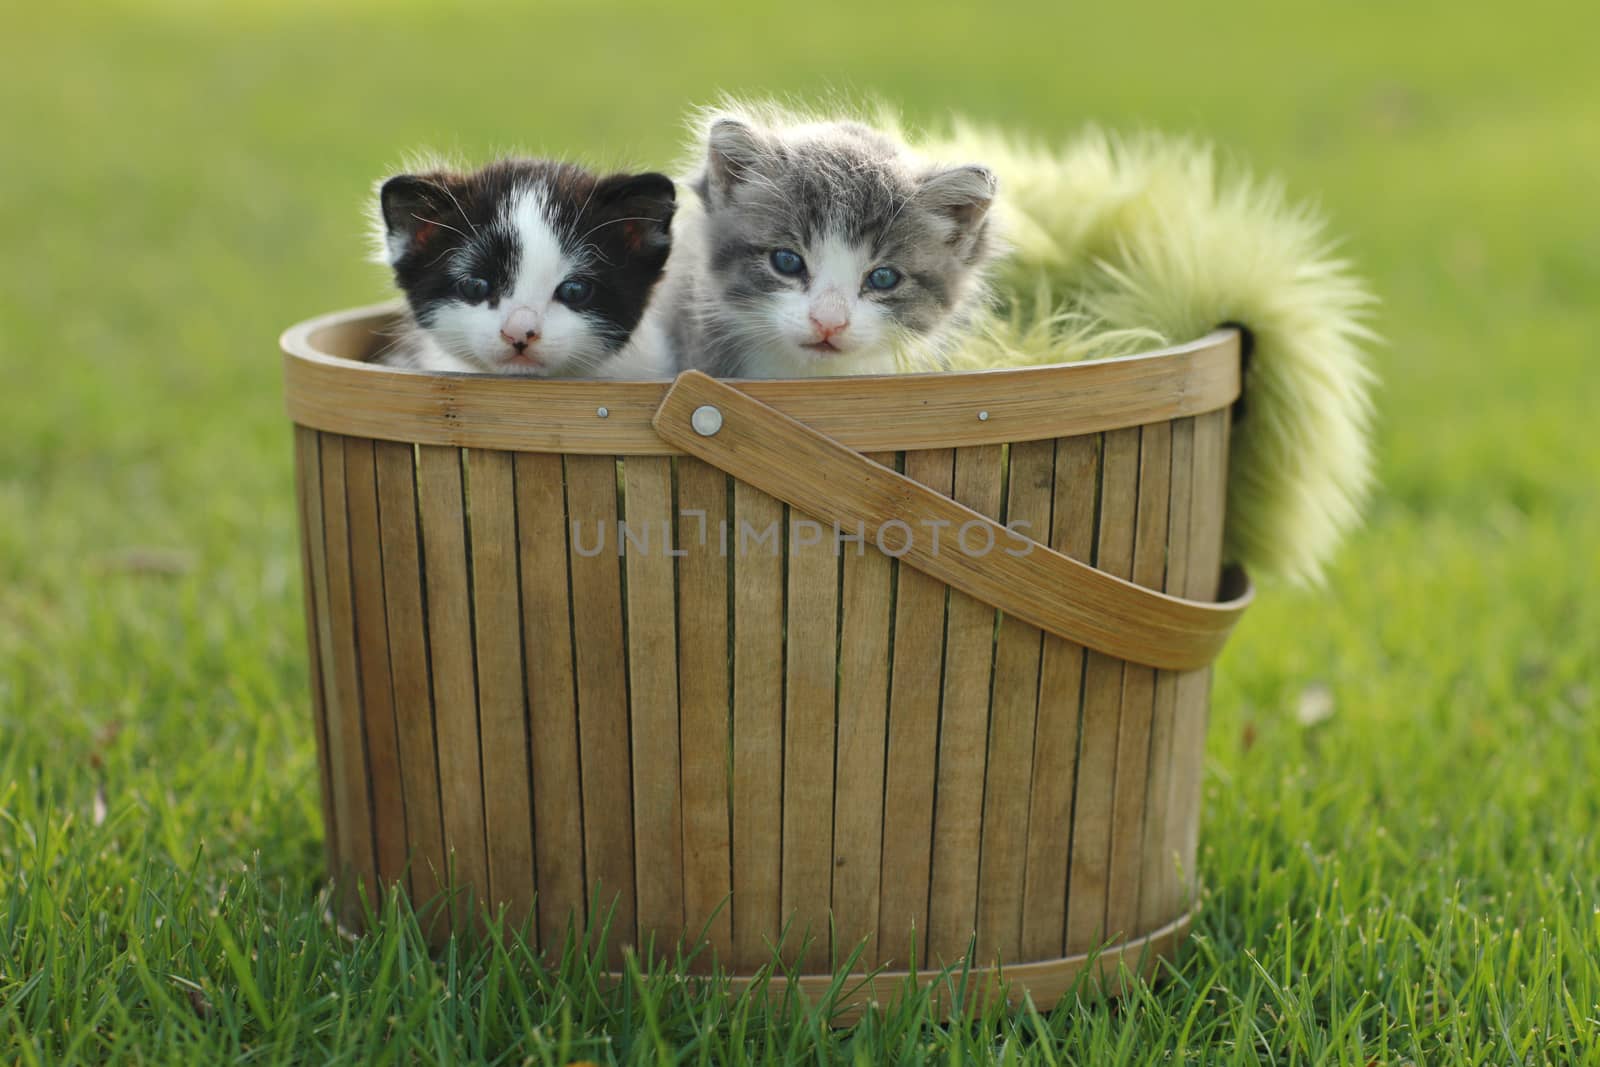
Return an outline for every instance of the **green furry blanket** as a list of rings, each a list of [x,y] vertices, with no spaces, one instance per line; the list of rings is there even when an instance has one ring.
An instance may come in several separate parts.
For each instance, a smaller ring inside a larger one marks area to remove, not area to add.
[[[997,277],[1000,304],[982,337],[954,359],[959,368],[1098,357],[1194,339],[1225,322],[1244,326],[1253,342],[1246,370],[1243,415],[1232,431],[1226,555],[1262,575],[1299,584],[1315,582],[1344,535],[1357,523],[1372,481],[1370,430],[1374,378],[1364,346],[1374,339],[1363,320],[1373,297],[1345,262],[1334,255],[1317,214],[1286,199],[1281,189],[1220,168],[1209,148],[1187,141],[1149,137],[1120,141],[1093,130],[1053,152],[975,125],[958,125],[950,136],[913,139],[929,158],[988,164],[1000,177],[999,215],[1014,250]]]

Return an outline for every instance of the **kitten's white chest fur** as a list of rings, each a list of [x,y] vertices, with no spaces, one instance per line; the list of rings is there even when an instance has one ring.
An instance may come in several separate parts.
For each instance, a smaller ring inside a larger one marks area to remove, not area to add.
[[[622,349],[599,367],[594,376],[606,379],[651,379],[670,378],[676,369],[670,345],[667,340],[664,327],[660,320],[647,312],[628,342]]]

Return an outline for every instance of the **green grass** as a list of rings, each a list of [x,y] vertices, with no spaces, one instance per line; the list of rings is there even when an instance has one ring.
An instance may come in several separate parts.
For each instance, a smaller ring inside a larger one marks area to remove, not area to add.
[[[1042,4],[1005,14],[861,4],[615,12],[611,4],[364,6],[329,15],[320,5],[46,4],[9,8],[0,37],[0,606],[0,1062],[813,1062],[1574,1064],[1600,1062],[1600,447],[1599,288],[1600,88],[1589,61],[1600,20],[1582,5],[1227,4],[1169,8]],[[542,962],[505,947],[429,960],[403,912],[353,944],[323,926],[320,821],[308,712],[290,462],[274,336],[297,317],[382,296],[385,280],[362,260],[366,189],[403,151],[426,143],[478,157],[507,144],[643,164],[669,161],[681,108],[721,90],[880,91],[923,119],[956,107],[1048,135],[1090,120],[1200,132],[1321,200],[1383,298],[1382,496],[1321,595],[1266,592],[1223,658],[1212,720],[1200,874],[1207,888],[1193,943],[1167,980],[1122,999],[936,1026],[922,1000],[840,1031],[799,1005],[731,1001],[653,971],[605,993],[586,958]],[[1308,686],[1329,687],[1335,714],[1307,728],[1294,711]]]

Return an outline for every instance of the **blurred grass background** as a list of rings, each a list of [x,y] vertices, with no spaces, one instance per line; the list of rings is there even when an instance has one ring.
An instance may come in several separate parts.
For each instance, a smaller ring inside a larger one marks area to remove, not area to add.
[[[739,4],[85,3],[74,0],[0,14],[0,865],[0,1060],[400,1059],[937,1061],[949,1056],[1070,1062],[1578,1063],[1600,1058],[1600,732],[1595,729],[1600,662],[1600,347],[1600,83],[1591,70],[1598,9],[1578,3],[1086,5]],[[1201,876],[1209,888],[1193,949],[1173,979],[1118,1006],[1067,1005],[1052,1015],[929,1030],[915,1006],[836,1034],[799,1010],[727,1005],[655,979],[611,1000],[584,989],[581,965],[548,973],[502,954],[434,967],[399,930],[350,947],[317,924],[320,832],[302,643],[288,427],[281,410],[276,334],[292,320],[387,295],[382,271],[364,262],[369,185],[411,149],[428,146],[479,159],[509,146],[615,164],[669,165],[685,107],[723,92],[880,94],[925,123],[957,110],[1049,138],[1087,123],[1197,133],[1319,203],[1382,298],[1382,497],[1322,594],[1267,591],[1223,659],[1212,726]]]

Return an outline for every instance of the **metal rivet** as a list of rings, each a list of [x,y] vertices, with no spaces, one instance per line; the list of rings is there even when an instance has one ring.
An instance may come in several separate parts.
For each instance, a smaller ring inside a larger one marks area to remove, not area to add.
[[[721,429],[723,422],[723,415],[717,407],[710,405],[702,405],[694,410],[691,416],[691,425],[695,432],[702,436],[713,436]]]
[[[602,406],[597,409],[596,416],[603,419],[609,416],[608,408]]]
[[[986,409],[978,413],[978,417],[979,421],[988,421],[989,417],[989,413]]]

